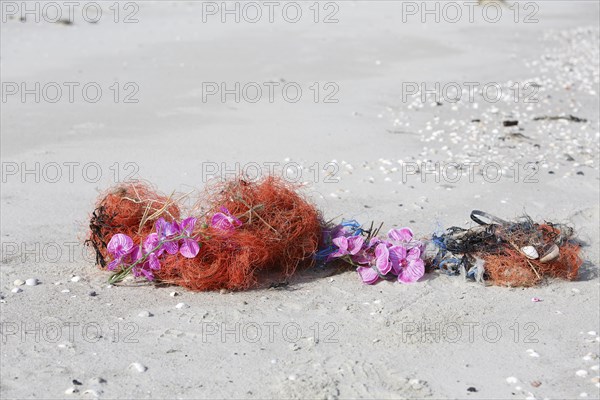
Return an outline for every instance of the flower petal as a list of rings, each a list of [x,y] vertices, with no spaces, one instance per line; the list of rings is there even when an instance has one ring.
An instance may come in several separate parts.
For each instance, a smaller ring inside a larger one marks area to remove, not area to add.
[[[402,261],[406,258],[407,251],[405,247],[401,246],[392,246],[389,250],[390,256],[389,256],[392,266],[392,270],[395,275],[399,274],[401,270]]]
[[[371,238],[366,248],[368,249],[372,247],[377,245],[382,242],[381,239],[377,238],[378,237],[375,237]]]
[[[377,272],[372,268],[368,267],[357,267],[357,272],[365,284],[373,284],[377,282],[379,278],[379,276]]]
[[[343,236],[335,238],[332,241],[335,246],[337,246],[337,250],[333,253],[331,255],[332,258],[344,256],[344,255],[348,254],[348,247],[349,243],[347,238]]]
[[[403,243],[407,243],[411,241],[413,238],[413,233],[411,229],[409,228],[404,227],[404,228],[397,229],[393,229],[388,232],[388,237],[393,240],[399,242]]]
[[[147,269],[141,269],[141,273],[150,281],[152,281],[154,280],[154,276],[152,272],[153,271],[151,271]]]
[[[179,249],[178,243],[176,242],[164,242],[163,247],[169,254],[173,255],[178,253]]]
[[[194,217],[190,217],[183,220],[182,219],[181,226],[182,232],[189,236],[191,236],[193,232],[197,219]]]
[[[372,252],[362,251],[356,254],[357,255],[352,256],[352,260],[356,263],[361,264],[370,264],[374,261],[374,256]]]
[[[108,251],[112,256],[117,258],[122,257],[127,254],[132,250],[133,246],[133,240],[128,236],[124,234],[119,233],[112,236],[107,246]]]
[[[181,227],[177,221],[172,221],[169,227],[169,231],[168,236],[172,236],[179,235],[181,232]]]
[[[421,253],[421,251],[419,247],[414,247],[408,251],[406,258],[409,261],[413,261],[419,259],[420,259]]]
[[[157,234],[161,237],[165,236],[166,226],[167,223],[163,217],[160,217],[155,223],[155,229]]]
[[[183,239],[179,250],[182,255],[187,258],[193,258],[198,254],[200,249],[199,245],[195,240],[189,239]]]
[[[234,229],[235,227],[232,222],[230,217],[222,213],[218,213],[214,214],[211,220],[211,226],[220,230],[226,231],[230,231]]]
[[[118,258],[113,260],[107,265],[107,269],[111,271],[115,269],[121,264],[122,260],[121,258]]]
[[[358,253],[361,250],[364,243],[364,237],[360,236],[352,236],[347,240],[348,246],[348,250],[349,254],[354,255]]]
[[[382,275],[386,275],[390,271],[392,266],[389,260],[389,251],[385,243],[381,243],[377,245],[375,250],[376,262],[376,266],[379,271]]]
[[[407,265],[402,269],[401,273],[398,277],[398,280],[403,283],[414,283],[423,276],[425,271],[424,262],[422,259],[417,259],[407,263]]]
[[[154,253],[150,253],[148,257],[148,264],[150,268],[151,269],[155,270],[159,270],[160,268],[160,263],[156,254]]]
[[[159,243],[159,238],[157,233],[152,233],[146,237],[143,244],[143,248],[145,252],[150,252],[154,250],[157,246]]]

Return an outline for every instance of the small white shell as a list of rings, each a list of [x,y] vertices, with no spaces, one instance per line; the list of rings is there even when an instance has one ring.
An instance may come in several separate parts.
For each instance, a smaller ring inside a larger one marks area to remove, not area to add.
[[[147,367],[138,362],[134,362],[129,365],[129,369],[142,373],[146,371],[147,369]]]
[[[73,387],[69,387],[69,388],[65,390],[65,394],[69,394],[67,395],[73,394],[79,392],[79,390],[77,388]]]
[[[539,255],[536,249],[532,246],[525,246],[521,248],[521,251],[527,258],[532,259],[536,259],[540,256]]]
[[[551,248],[544,254],[540,260],[541,263],[549,262],[555,259],[559,256],[560,252],[559,247],[555,244],[553,244]]]

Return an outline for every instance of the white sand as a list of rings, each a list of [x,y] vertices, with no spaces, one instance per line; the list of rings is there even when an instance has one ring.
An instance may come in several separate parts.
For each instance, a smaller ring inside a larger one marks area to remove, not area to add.
[[[11,96],[1,103],[2,205],[1,315],[2,329],[0,394],[2,398],[273,398],[577,398],[583,393],[598,399],[599,322],[598,47],[598,3],[586,1],[538,2],[537,24],[514,23],[510,9],[496,25],[485,21],[476,7],[475,22],[422,24],[417,16],[403,23],[401,2],[338,2],[337,24],[312,23],[309,4],[304,5],[305,18],[293,25],[276,16],[275,23],[221,23],[216,16],[202,23],[201,2],[141,3],[135,24],[115,23],[106,2],[102,20],[90,25],[77,14],[73,25],[9,21],[1,24],[2,83],[98,83],[103,90],[103,99],[94,104],[84,101],[78,89],[72,104],[64,97],[56,104]],[[308,191],[329,219],[340,215],[367,223],[385,221],[385,228],[410,225],[420,235],[428,235],[439,226],[467,225],[469,212],[476,207],[508,219],[523,214],[572,224],[585,242],[586,263],[577,282],[553,281],[532,289],[487,288],[433,272],[411,287],[387,282],[364,287],[354,272],[307,271],[282,290],[257,290],[241,293],[193,293],[174,288],[106,287],[107,274],[97,270],[80,244],[86,233],[86,219],[99,192],[133,172],[168,192],[202,187],[202,172],[224,162],[229,169],[249,163],[304,164],[302,180],[311,182]],[[478,96],[455,103],[402,99],[403,82],[449,83],[500,83],[507,94],[511,82],[541,84],[535,104],[505,99],[493,104]],[[277,95],[274,102],[202,100],[202,82],[271,82],[296,82],[304,89],[301,101],[290,104]],[[402,176],[415,161],[493,163],[488,175],[463,176],[456,184],[430,174]],[[123,84],[133,81],[139,88],[137,104],[114,103],[110,86],[119,81],[122,96],[130,92]],[[532,120],[535,116],[571,115],[588,119],[586,123]],[[337,104],[323,103],[327,81],[338,85]],[[335,159],[337,183],[327,183],[322,168]],[[11,293],[15,279],[38,278],[38,286],[18,286],[23,292]],[[312,83],[320,82],[319,102],[312,101]],[[527,183],[528,162],[537,163],[532,182]],[[495,166],[504,167],[503,178],[493,184]],[[503,120],[519,120],[519,127],[503,128]],[[39,168],[39,172],[22,175],[22,170]],[[532,10],[521,10],[520,20]]]

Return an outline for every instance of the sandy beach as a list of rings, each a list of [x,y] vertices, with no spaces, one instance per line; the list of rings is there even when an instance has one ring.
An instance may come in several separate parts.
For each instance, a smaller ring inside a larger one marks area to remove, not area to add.
[[[501,2],[426,2],[385,1],[265,2],[140,1],[77,3],[72,10],[63,2],[31,2],[24,19],[22,2],[2,2],[0,70],[2,84],[0,152],[2,160],[0,294],[1,327],[1,399],[107,398],[514,399],[599,399],[600,313],[600,259],[599,4],[593,1]],[[420,238],[451,226],[472,227],[469,215],[474,208],[511,220],[527,213],[535,220],[570,224],[583,243],[584,262],[576,281],[548,280],[532,289],[486,286],[435,271],[410,286],[388,281],[364,286],[354,271],[313,267],[294,276],[287,284],[241,292],[191,292],[181,288],[139,284],[107,285],[108,273],[96,268],[93,252],[83,244],[97,197],[111,186],[129,179],[147,179],[163,192],[190,193],[190,202],[208,181],[240,174],[265,175],[270,171],[298,185],[328,219],[355,219],[364,224],[384,222],[384,231],[409,225]]]

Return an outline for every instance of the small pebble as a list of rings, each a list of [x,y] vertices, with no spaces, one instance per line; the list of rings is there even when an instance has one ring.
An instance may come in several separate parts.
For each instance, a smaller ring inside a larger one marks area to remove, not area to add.
[[[533,302],[539,302],[543,301],[541,299],[537,297],[534,297],[530,300]]]
[[[83,395],[90,395],[94,397],[99,397],[101,393],[96,390],[92,389],[88,389],[83,392]]]
[[[508,377],[507,379],[506,377],[506,382],[510,384],[513,384],[518,382],[518,379],[515,377]]]
[[[100,377],[94,377],[96,378],[91,378],[89,381],[90,384],[95,385],[102,384],[106,383],[106,380]]]
[[[81,281],[82,278],[79,276],[73,276],[71,279],[72,282],[77,282]]]
[[[175,292],[171,292],[170,295],[172,297],[178,296],[179,294],[180,293],[173,291]]]
[[[417,389],[417,390],[422,388],[422,382],[418,379],[410,379],[408,382],[411,386],[413,389]]]
[[[152,317],[153,315],[153,314],[146,310],[141,312],[137,315],[140,317]]]
[[[82,385],[82,383],[76,379],[73,379],[72,382],[73,385],[78,385],[78,386]]]
[[[14,286],[20,286],[25,284],[24,280],[18,279],[13,282]]]
[[[65,394],[69,395],[79,392],[79,390],[77,388],[73,387],[69,387],[69,388],[65,390]]]
[[[466,391],[471,392],[477,392],[477,389],[474,387],[470,387],[466,389],[468,390]]]
[[[147,369],[147,367],[146,367],[140,363],[136,362],[129,364],[129,369],[135,370],[136,371],[140,373],[145,372]]]
[[[87,294],[91,297],[93,297],[97,296],[97,293],[95,291],[92,291]]]
[[[527,352],[529,356],[534,357],[540,357],[540,355],[532,349],[529,349],[525,352]]]
[[[38,280],[35,278],[30,278],[25,281],[26,285],[31,286],[36,286],[38,284]]]
[[[292,375],[288,376],[288,379],[292,381],[294,381],[298,378],[297,377],[296,375]]]
[[[597,377],[592,378],[591,381],[593,383],[600,383],[600,377],[597,376]]]
[[[578,370],[577,372],[576,370],[576,375],[580,377],[584,377],[588,375],[588,372],[585,370]]]
[[[532,381],[531,384],[531,386],[536,387],[542,386],[541,385],[542,383],[541,382],[536,380],[537,381]]]
[[[189,308],[190,306],[185,303],[181,302],[183,303],[178,303],[175,307],[175,308],[180,309]]]
[[[586,333],[589,335],[594,336],[598,335],[597,334],[597,332],[595,331],[590,331]]]
[[[21,289],[17,287],[14,288],[10,291],[13,293],[18,293],[22,292],[22,289]]]
[[[592,353],[588,353],[583,358],[584,361],[589,361],[598,358],[596,354]]]
[[[60,292],[64,293],[68,293],[71,291],[68,289],[64,289]]]
[[[593,371],[598,371],[600,368],[600,366],[599,365],[595,365],[589,368]]]

